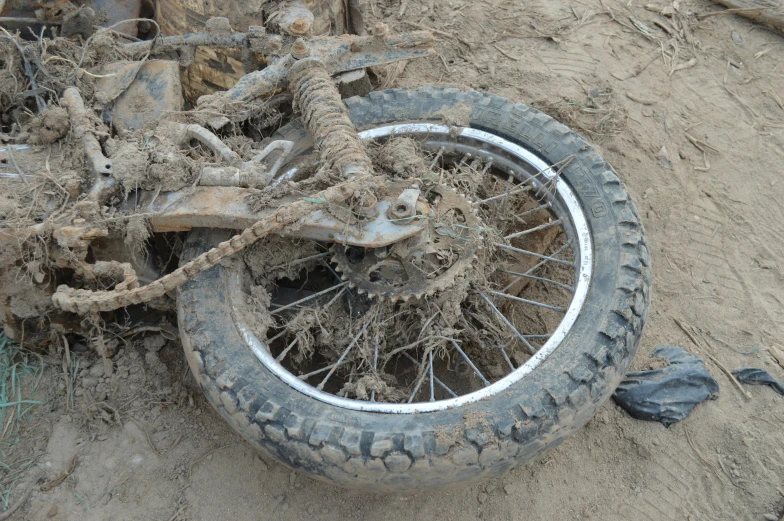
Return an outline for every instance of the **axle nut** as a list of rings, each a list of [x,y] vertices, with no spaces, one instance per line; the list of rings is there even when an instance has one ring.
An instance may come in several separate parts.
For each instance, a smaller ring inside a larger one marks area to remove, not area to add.
[[[288,28],[288,32],[293,35],[303,35],[307,34],[310,30],[311,24],[310,20],[304,19],[296,19]]]
[[[297,60],[305,58],[309,56],[310,52],[308,46],[302,38],[297,38],[295,42],[292,44],[291,51],[291,56]]]
[[[382,38],[386,37],[389,33],[389,26],[381,22],[378,22],[374,28],[374,36]]]

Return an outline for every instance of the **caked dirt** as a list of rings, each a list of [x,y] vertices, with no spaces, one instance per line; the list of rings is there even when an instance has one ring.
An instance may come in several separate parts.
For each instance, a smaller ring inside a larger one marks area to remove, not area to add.
[[[782,169],[784,158],[784,37],[731,14],[701,18],[697,15],[719,9],[709,0],[633,2],[616,0],[430,1],[369,0],[366,10],[371,23],[380,19],[398,31],[424,27],[435,29],[439,57],[394,68],[384,81],[395,87],[445,85],[494,93],[538,107],[578,130],[612,163],[636,201],[646,228],[655,267],[650,317],[633,369],[645,369],[659,364],[648,355],[659,343],[677,344],[702,357],[721,387],[719,398],[699,405],[687,419],[670,427],[632,419],[610,401],[585,428],[531,465],[471,488],[403,495],[373,494],[341,489],[304,477],[255,452],[214,413],[191,377],[179,344],[170,331],[148,331],[116,340],[111,364],[105,364],[85,345],[72,345],[73,363],[29,355],[29,366],[45,368],[37,391],[38,375],[21,372],[21,395],[8,394],[8,401],[29,400],[1,430],[3,501],[12,506],[29,491],[29,498],[11,518],[37,520],[390,519],[428,519],[779,520],[784,512],[784,399],[766,387],[746,387],[744,396],[719,368],[760,367],[784,381],[784,217]],[[696,346],[675,321],[704,330]],[[59,133],[57,125],[42,120],[40,129]],[[39,477],[46,485],[28,488]]]

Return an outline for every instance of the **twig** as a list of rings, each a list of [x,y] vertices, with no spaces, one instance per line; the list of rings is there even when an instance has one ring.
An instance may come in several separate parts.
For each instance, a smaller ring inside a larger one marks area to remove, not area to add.
[[[673,317],[674,322],[678,325],[681,330],[685,333],[694,344],[695,346],[699,348],[701,347],[699,343],[693,335],[679,319]]]
[[[24,183],[29,186],[29,181],[28,183],[27,177],[22,171],[18,165],[15,159],[13,151],[14,145],[8,145],[6,148],[7,153],[12,165],[17,172],[19,176]]]
[[[624,75],[613,73],[612,72],[612,76],[621,81],[624,81],[633,78],[637,76],[647,69],[650,65],[656,61],[661,58],[661,54],[658,49],[654,54],[652,58],[646,62],[640,65],[630,72],[628,72]]]
[[[654,21],[654,24],[661,28],[663,30],[669,35],[672,36],[673,34],[673,30],[665,24],[663,22],[656,20],[658,21]]]
[[[737,387],[741,393],[747,400],[752,398],[751,394],[744,390],[740,383],[732,373],[720,362],[712,355],[706,352],[705,355],[713,361],[732,381]]]
[[[1,436],[0,434],[0,442],[3,440],[12,421],[14,417],[16,410],[17,409],[12,407],[8,418],[3,429],[2,434]]]
[[[765,95],[766,94],[774,100],[780,108],[784,110],[784,103],[782,100],[775,91],[771,90],[764,91]]]
[[[174,521],[185,508],[184,506],[180,506],[174,514],[170,517],[168,521]]]
[[[23,49],[16,39],[4,28],[0,26],[0,28],[6,36],[15,46],[21,55],[25,71],[30,81],[30,89],[35,92],[38,92],[38,87],[32,67]],[[40,94],[35,94],[35,98],[39,113],[48,108],[46,102],[41,98]]]
[[[166,450],[167,454],[168,453],[176,447],[180,442],[184,434],[183,432],[180,432],[178,436],[172,444]]]
[[[707,466],[708,466],[724,485],[727,485],[726,481],[723,478],[716,467],[703,455],[691,438],[688,431],[684,425],[683,429],[689,444],[702,462]]]
[[[726,91],[740,103],[754,118],[758,118],[758,116],[754,110],[735,92],[725,85],[724,87]]]
[[[5,512],[2,514],[0,514],[0,521],[5,521],[11,518],[11,517],[19,508],[25,504],[32,492],[37,479],[33,479],[30,484],[28,484],[27,488],[18,501]]]
[[[769,353],[772,357],[779,365],[784,370],[784,353],[775,346],[771,345],[768,350]]]
[[[692,144],[703,152],[707,149],[719,154],[719,150],[705,142],[696,138],[693,136],[685,132],[686,137]]]
[[[697,16],[698,19],[704,19],[712,17],[731,14],[735,14],[744,16],[755,15],[760,15],[769,8],[766,7],[759,8],[741,8],[729,9],[718,11],[699,14]]]
[[[402,0],[400,8],[398,14],[398,18],[402,18],[407,8],[408,4],[408,0]]]
[[[65,481],[74,471],[78,463],[78,458],[75,454],[70,460],[67,468],[61,475],[54,479],[48,482],[41,486],[40,490],[44,492],[48,491],[56,487]]]
[[[751,399],[751,395],[745,391],[733,374],[720,362],[708,352],[704,352],[703,354],[716,364],[735,384],[746,399]],[[702,347],[691,331],[678,319],[673,317],[673,319],[679,327],[690,339],[698,348],[702,348]],[[706,344],[709,343],[705,339]]]
[[[657,101],[653,99],[647,99],[627,91],[626,96],[631,100],[643,105],[649,106],[657,103]]]
[[[426,30],[434,33],[454,39],[457,39],[457,37],[450,33],[432,28],[427,26],[406,20],[406,21],[401,22],[414,27],[418,28],[422,30]]]
[[[191,463],[188,470],[188,476],[190,477],[192,473],[194,466],[202,461],[211,455],[220,450],[237,444],[235,443],[230,443],[225,445],[218,447],[208,452]]]
[[[150,435],[148,430],[144,424],[140,421],[134,418],[131,418],[134,422],[142,428],[146,436],[146,438],[150,447],[157,456],[161,456],[161,454],[156,447],[153,442]]]
[[[71,410],[72,396],[73,391],[72,386],[70,370],[70,351],[68,342],[66,337],[63,334],[62,337],[64,344],[64,348],[63,371],[65,376],[66,382],[66,389],[67,395],[66,406],[68,410]]]
[[[693,67],[693,66],[697,65],[698,62],[696,58],[693,58],[684,63],[679,64],[673,68],[670,74],[671,77],[674,72],[675,72]]]
[[[505,51],[497,45],[493,44],[494,47],[502,54],[511,59],[515,61],[519,61],[519,58],[516,57],[512,55]]]

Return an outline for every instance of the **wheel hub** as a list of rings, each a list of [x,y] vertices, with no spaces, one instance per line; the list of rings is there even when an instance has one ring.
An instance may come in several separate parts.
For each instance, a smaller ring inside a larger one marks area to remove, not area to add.
[[[413,298],[418,299],[450,288],[472,263],[481,244],[483,228],[470,203],[466,198],[447,186],[438,185],[422,192],[430,204],[431,214],[422,232],[410,238],[379,248],[365,248],[336,244],[332,249],[333,254],[332,261],[343,279],[360,293],[376,298],[407,301]]]

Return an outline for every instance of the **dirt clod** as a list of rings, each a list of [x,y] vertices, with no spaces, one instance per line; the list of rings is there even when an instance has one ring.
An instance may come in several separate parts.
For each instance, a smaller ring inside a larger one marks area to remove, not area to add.
[[[67,112],[64,108],[58,107],[53,107],[38,115],[32,120],[27,130],[31,134],[27,142],[37,145],[48,145],[55,142],[67,134],[70,127],[70,123]]]
[[[438,111],[435,115],[440,116],[444,124],[451,126],[467,127],[470,123],[470,119],[472,111],[471,107],[461,103],[452,107]]]

